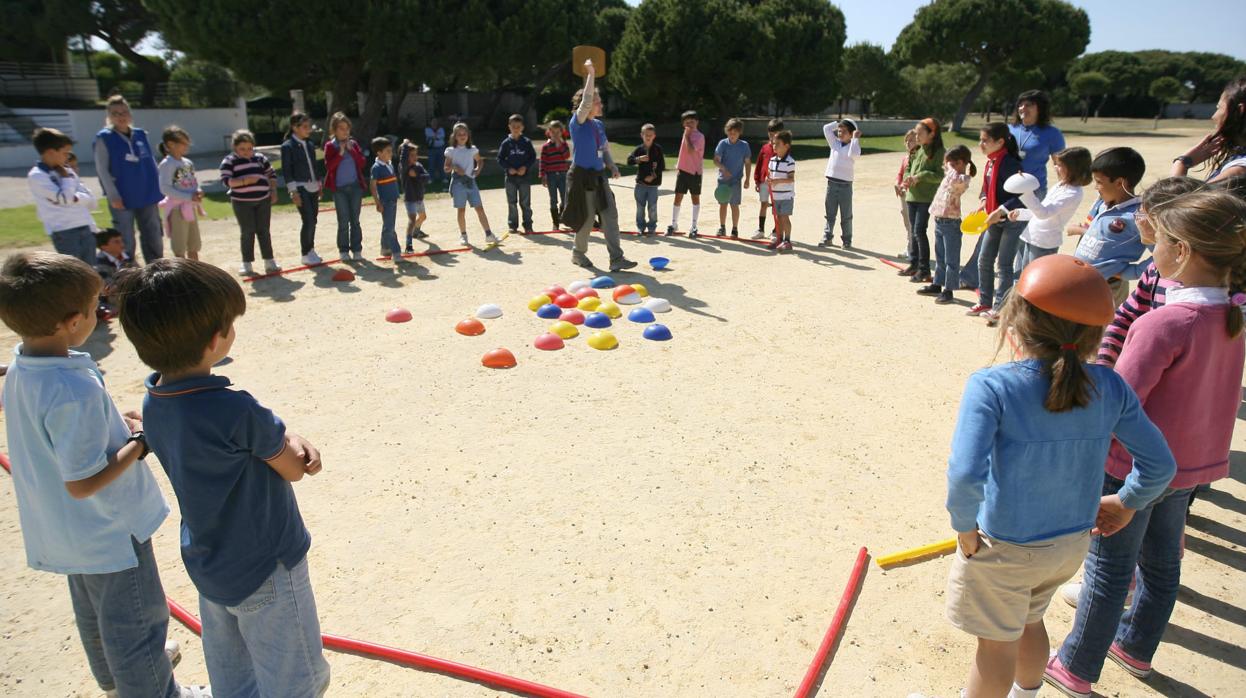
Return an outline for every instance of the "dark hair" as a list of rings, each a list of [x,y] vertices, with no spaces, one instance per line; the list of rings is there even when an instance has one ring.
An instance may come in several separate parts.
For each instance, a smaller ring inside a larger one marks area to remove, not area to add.
[[[1235,152],[1246,145],[1246,77],[1240,77],[1226,84],[1222,94],[1226,102],[1226,114],[1224,123],[1215,134],[1223,139],[1221,145],[1211,159],[1210,166],[1212,170],[1219,167]]]
[[[370,148],[374,156],[377,155],[384,150],[393,146],[387,137],[381,136],[377,136],[372,139],[370,143]]]
[[[524,117],[516,112],[508,117],[508,125],[515,123],[524,124]]]
[[[256,144],[255,136],[250,130],[244,129],[239,129],[233,132],[231,139],[232,146],[235,147],[243,143]]]
[[[838,122],[838,126],[842,126],[847,130],[849,134],[854,133],[857,129],[855,123],[850,119],[842,119]]]
[[[584,98],[584,88],[579,88],[573,95],[571,101],[571,108],[573,113],[579,109]],[[600,97],[600,90],[595,87],[594,90],[594,94],[596,97]]]
[[[773,133],[784,130],[785,126],[783,120],[779,118],[773,118],[769,120],[767,127],[767,131]]]
[[[122,237],[122,233],[120,231],[113,228],[109,228],[98,231],[94,235],[97,247],[102,247],[107,244],[113,239]]]
[[[76,257],[49,252],[16,253],[6,259],[0,271],[0,318],[13,331],[21,337],[45,337],[56,333],[58,324],[76,315],[92,312],[102,284],[100,276],[92,267]]]
[[[169,156],[164,144],[172,141],[183,141],[190,143],[190,137],[189,133],[177,125],[172,125],[165,128],[162,133],[162,137],[158,149],[162,156]]]
[[[977,172],[976,166],[973,162],[971,152],[967,146],[963,145],[957,145],[948,150],[945,155],[945,160],[967,163],[970,176],[976,176]]]
[[[66,163],[74,162],[78,161],[78,157],[75,152],[71,151],[66,155]]]
[[[696,111],[692,110],[687,110],[682,113],[680,119],[681,122],[685,120],[690,118],[699,121],[699,117]]]
[[[921,147],[925,150],[928,156],[944,149],[944,145],[941,134],[941,126],[937,119],[932,117],[928,117],[918,122],[918,125],[926,129],[932,133],[932,139],[930,143]]]
[[[311,119],[309,115],[301,111],[293,111],[289,118],[289,124],[286,136],[288,138],[292,136],[295,127],[305,123],[310,123]]]
[[[32,142],[37,152],[41,155],[45,152],[51,150],[57,150],[75,144],[71,137],[56,129],[50,128],[37,128],[32,135]]]
[[[1083,187],[1088,185],[1092,182],[1091,169],[1091,153],[1084,147],[1069,147],[1057,152],[1052,155],[1066,170],[1067,183]]]
[[[1130,190],[1134,189],[1143,177],[1146,168],[1144,159],[1137,151],[1131,148],[1122,146],[1109,148],[1098,153],[1095,157],[1090,168],[1092,173],[1100,173],[1112,180],[1120,178],[1125,179]]]
[[[196,367],[214,336],[227,333],[236,318],[245,313],[246,301],[242,289],[236,280],[220,268],[203,262],[176,257],[158,259],[141,268],[127,269],[118,274],[115,287],[119,302],[120,321],[127,337],[144,363],[160,373],[174,373]]]
[[[1046,126],[1050,124],[1051,118],[1051,105],[1049,96],[1043,90],[1029,90],[1021,93],[1018,97],[1016,101],[1018,105],[1023,102],[1031,102],[1038,108],[1038,114],[1036,120],[1036,124],[1042,126]],[[1019,124],[1023,123],[1019,115],[1020,114],[1016,114],[1014,123]]]
[[[1020,159],[1019,148],[1016,140],[1009,129],[1007,124],[1003,122],[993,122],[982,128],[981,133],[985,134],[988,138],[994,141],[1003,140],[1005,143],[1005,148],[1008,154],[1015,158]]]
[[[1010,337],[1015,337],[1015,348],[1040,361],[1045,374],[1050,377],[1050,386],[1044,400],[1044,408],[1052,412],[1061,412],[1088,405],[1096,388],[1084,363],[1096,354],[1103,335],[1103,326],[1090,326],[1057,317],[1033,305],[1018,293],[1014,292],[1008,295],[1000,314],[1000,336],[997,346],[997,352]]]
[[[782,142],[790,147],[792,140],[792,132],[786,129],[776,133],[775,136],[776,141]]]

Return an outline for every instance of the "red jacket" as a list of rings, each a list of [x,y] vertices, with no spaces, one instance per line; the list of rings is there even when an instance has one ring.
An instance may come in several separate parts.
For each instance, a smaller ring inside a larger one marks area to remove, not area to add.
[[[335,181],[337,168],[342,156],[338,149],[336,139],[328,139],[325,144],[325,165],[327,170],[324,182],[325,188],[330,191],[336,191]],[[353,139],[349,139],[349,155],[354,159],[359,184],[366,189],[366,180],[364,174],[365,161],[360,145]]]
[[[758,186],[766,182],[769,172],[769,162],[771,157],[775,154],[772,145],[768,141],[762,145],[758,156],[757,165],[754,169],[753,174],[755,182]]]

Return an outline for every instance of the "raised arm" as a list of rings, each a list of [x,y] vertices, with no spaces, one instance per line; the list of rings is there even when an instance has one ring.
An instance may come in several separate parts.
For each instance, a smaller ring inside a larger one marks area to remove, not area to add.
[[[595,67],[590,59],[585,61],[585,78],[581,102],[577,109],[575,116],[578,123],[583,124],[590,118],[595,95]]]

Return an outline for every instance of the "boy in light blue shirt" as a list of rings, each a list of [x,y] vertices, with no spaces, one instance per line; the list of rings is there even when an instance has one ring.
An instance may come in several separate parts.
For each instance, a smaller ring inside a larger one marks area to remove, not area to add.
[[[100,687],[111,696],[211,696],[201,688],[181,688],[173,678],[170,656],[178,653],[174,644],[166,655],[166,634],[169,615],[150,540],[170,511],[143,459],[148,451],[140,417],[132,412],[123,418],[106,391],[100,371],[88,354],[69,349],[82,344],[94,331],[100,279],[94,268],[71,256],[38,252],[11,255],[0,270],[0,319],[21,338],[4,383],[3,399],[14,484],[28,564],[34,569],[67,575],[75,618],[92,673]]]
[[[1137,279],[1150,260],[1138,261],[1150,249],[1143,243],[1134,217],[1141,202],[1134,192],[1145,171],[1145,163],[1139,152],[1127,147],[1115,147],[1103,151],[1096,156],[1091,167],[1094,185],[1100,196],[1092,207],[1086,224],[1071,226],[1067,233],[1082,236],[1073,255],[1094,266],[1108,281],[1118,308],[1129,295],[1129,280]]]
[[[743,122],[737,118],[727,120],[724,131],[727,137],[721,140],[715,148],[714,161],[718,171],[718,187],[726,186],[729,191],[726,202],[720,199],[719,214],[720,224],[717,235],[726,236],[725,222],[729,205],[732,216],[732,224],[731,237],[738,237],[739,207],[742,195],[741,188],[748,188],[751,175],[750,148],[747,142],[742,140]]]

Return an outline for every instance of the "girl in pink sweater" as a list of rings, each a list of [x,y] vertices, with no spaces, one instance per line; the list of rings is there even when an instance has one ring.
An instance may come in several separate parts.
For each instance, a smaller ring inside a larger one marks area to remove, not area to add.
[[[1161,277],[1177,282],[1167,292],[1166,304],[1136,319],[1125,340],[1115,369],[1134,388],[1148,416],[1165,435],[1179,469],[1165,494],[1143,509],[1129,510],[1112,497],[1132,468],[1132,458],[1116,443],[1109,452],[1099,522],[1129,522],[1117,534],[1095,538],[1085,562],[1085,574],[1073,629],[1049,664],[1044,678],[1069,696],[1089,696],[1106,656],[1136,677],[1145,678],[1174,606],[1180,581],[1181,545],[1189,493],[1195,487],[1227,476],[1231,438],[1239,404],[1246,350],[1242,306],[1246,304],[1246,202],[1223,190],[1210,189],[1186,194],[1150,208],[1149,217],[1155,232],[1154,263]],[[1133,604],[1121,615],[1135,565],[1139,571]]]

